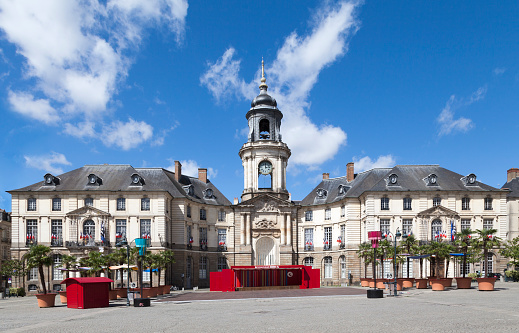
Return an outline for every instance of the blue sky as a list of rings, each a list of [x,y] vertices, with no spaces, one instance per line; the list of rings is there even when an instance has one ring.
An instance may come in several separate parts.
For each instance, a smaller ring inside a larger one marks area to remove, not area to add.
[[[196,175],[197,167],[208,167],[210,180],[231,200],[243,191],[243,169],[237,152],[246,140],[246,113],[258,91],[262,56],[264,60],[269,90],[284,115],[281,133],[292,151],[288,173],[288,188],[295,200],[303,199],[327,171],[331,177],[346,175],[346,163],[354,160],[356,172],[376,167],[387,167],[399,164],[437,164],[461,174],[475,173],[480,181],[499,188],[506,182],[506,169],[519,166],[519,158],[515,148],[519,99],[519,3],[515,1],[293,1],[221,2],[174,0],[42,1],[0,0],[0,100],[2,131],[0,138],[0,208],[11,209],[8,191],[41,181],[46,172],[58,174],[89,164],[129,164],[135,167],[171,167],[176,159],[182,161],[184,172]]]

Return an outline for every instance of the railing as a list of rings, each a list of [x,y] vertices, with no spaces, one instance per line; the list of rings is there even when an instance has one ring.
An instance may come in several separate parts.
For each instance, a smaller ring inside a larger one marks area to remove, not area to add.
[[[345,243],[340,243],[339,245],[339,249],[345,249]]]
[[[102,242],[98,242],[91,240],[83,240],[78,242],[74,241],[66,241],[65,244],[66,247],[72,247],[70,248],[79,247],[96,247],[105,246],[110,247],[111,245],[109,241]]]
[[[51,247],[62,247],[63,245],[63,240],[61,239],[52,239],[51,242]]]
[[[36,245],[38,244],[37,240],[26,240],[26,246],[31,246]]]
[[[191,250],[192,248],[192,244],[190,243],[187,244],[187,249]]]
[[[221,252],[223,252],[227,251],[227,247],[226,244],[220,244],[219,246],[218,244],[217,250]]]
[[[331,250],[332,248],[331,244],[324,244],[323,246],[323,250]]]
[[[2,239],[2,243],[11,243],[11,238],[7,237],[3,237]]]
[[[207,251],[208,249],[208,248],[207,244],[200,244],[200,250],[203,251]]]
[[[314,251],[314,246],[312,245],[305,245],[305,251]]]

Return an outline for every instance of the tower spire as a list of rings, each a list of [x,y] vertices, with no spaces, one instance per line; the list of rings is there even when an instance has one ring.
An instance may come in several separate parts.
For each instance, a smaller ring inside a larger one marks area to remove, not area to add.
[[[266,81],[264,69],[264,61],[262,56],[262,74],[261,83],[259,87],[261,91],[264,87],[265,90],[267,90],[268,86],[267,87]]]

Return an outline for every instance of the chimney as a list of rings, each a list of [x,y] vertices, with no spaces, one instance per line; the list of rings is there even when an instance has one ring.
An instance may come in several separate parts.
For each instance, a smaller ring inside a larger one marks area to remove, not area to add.
[[[182,175],[182,166],[180,162],[179,161],[175,161],[175,179],[177,182],[181,180],[180,179]]]
[[[236,197],[234,197],[234,205],[237,205],[239,203],[239,199]]]
[[[323,173],[323,180],[329,179],[329,173]]]
[[[350,182],[354,180],[354,164],[353,162],[349,162],[348,164],[347,162],[347,181]]]
[[[198,171],[198,179],[203,182],[206,183],[207,183],[207,168],[199,168]]]
[[[517,168],[512,168],[507,171],[507,182],[509,182],[514,179],[519,177],[519,169]]]

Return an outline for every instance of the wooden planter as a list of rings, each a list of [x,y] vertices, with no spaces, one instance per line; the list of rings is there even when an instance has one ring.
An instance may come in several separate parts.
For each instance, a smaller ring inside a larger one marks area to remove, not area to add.
[[[36,294],[35,296],[37,297],[38,305],[41,309],[42,308],[54,307],[55,303],[56,295],[58,294],[54,293],[50,293],[46,294]]]
[[[427,289],[428,287],[428,279],[415,279],[416,284],[416,288],[419,289]]]
[[[362,278],[360,279],[361,285],[361,287],[369,287],[369,281],[373,279],[366,278]]]
[[[57,292],[59,293],[61,304],[67,304],[67,295],[66,291],[61,291]]]
[[[164,285],[163,288],[163,294],[166,295],[170,294],[171,285]]]
[[[406,278],[402,279],[403,281],[403,288],[412,288],[413,286],[414,280],[416,279],[412,278]]]
[[[453,278],[446,278],[442,279],[446,281],[443,283],[447,283],[445,285],[445,287],[452,287],[452,282]]]
[[[163,286],[159,286],[157,287],[153,287],[155,290],[156,295],[163,295],[164,292],[162,291],[164,290]]]
[[[379,289],[385,289],[387,285],[386,283],[390,281],[387,279],[377,279],[376,282],[376,287]]]
[[[462,278],[464,277],[456,277],[457,290],[458,289],[470,289],[471,287],[472,278],[468,277]]]
[[[478,290],[481,291],[493,291],[494,289],[494,285],[497,279],[495,278],[479,278],[477,279],[478,285]]]
[[[397,284],[396,282],[397,287],[397,291],[401,291],[403,289],[403,285],[404,279],[401,279],[397,278]],[[395,280],[391,281],[394,282],[394,281]]]
[[[127,298],[127,289],[125,288],[118,288],[120,289],[115,289],[117,293],[117,298]]]
[[[141,295],[141,298],[148,298],[155,297],[156,295],[155,290],[152,288],[143,288],[143,295]]]
[[[116,300],[117,298],[117,290],[109,290],[109,300]]]
[[[430,279],[429,282],[433,291],[443,291],[445,288],[445,282],[440,279]]]
[[[369,279],[368,284],[369,288],[374,288],[375,286],[375,284],[374,279]]]

